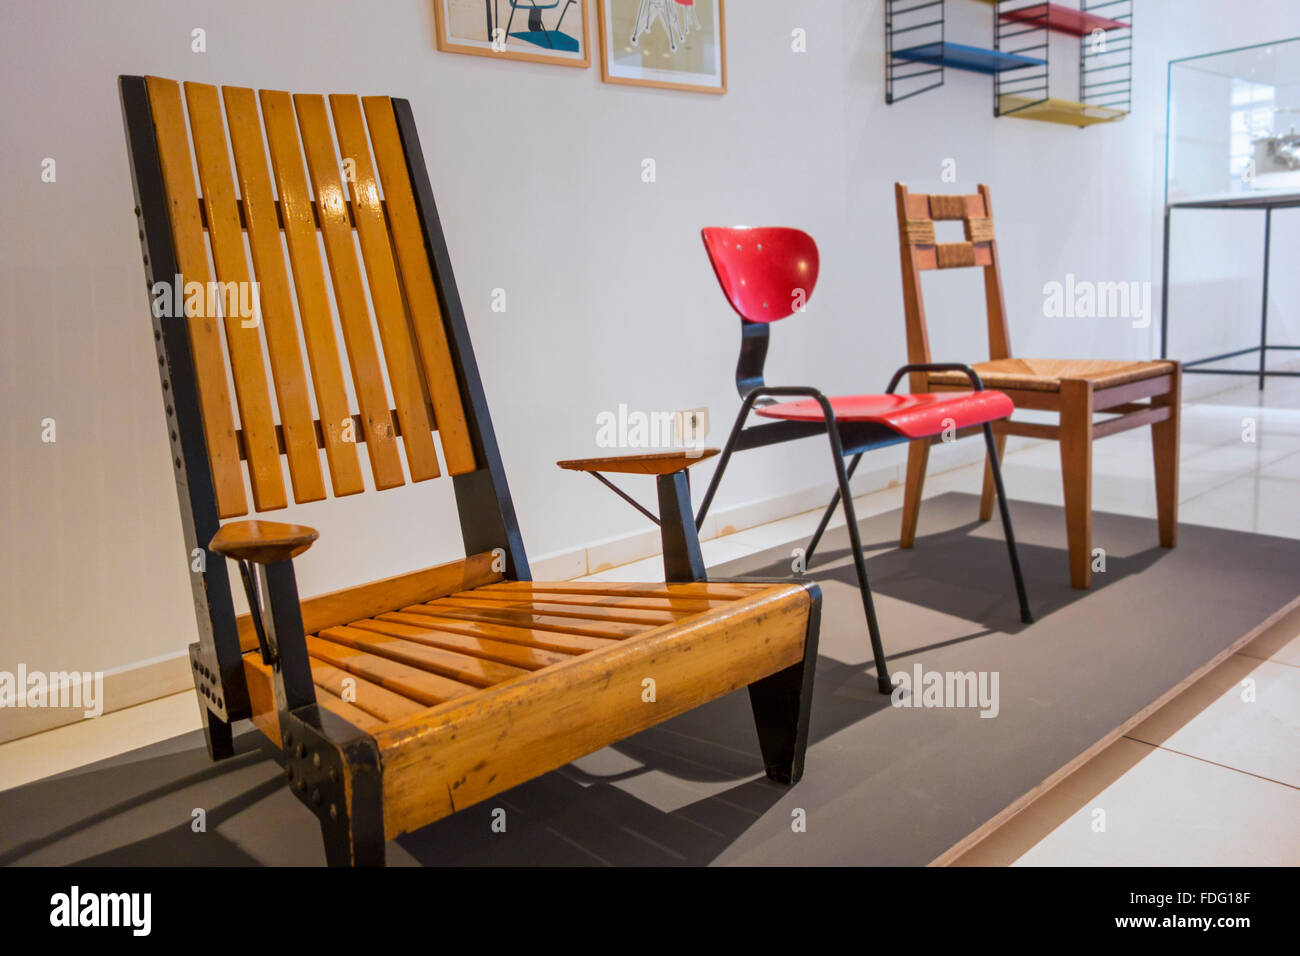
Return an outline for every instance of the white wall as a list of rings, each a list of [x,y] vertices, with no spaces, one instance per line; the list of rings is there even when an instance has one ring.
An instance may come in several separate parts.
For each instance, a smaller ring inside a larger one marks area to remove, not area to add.
[[[529,552],[539,556],[644,528],[640,517],[588,479],[554,469],[553,460],[592,451],[595,413],[624,403],[641,411],[709,405],[719,442],[738,404],[732,383],[738,324],[720,296],[697,237],[703,224],[799,224],[819,239],[823,274],[806,316],[777,328],[770,380],[816,383],[828,391],[879,389],[904,356],[892,182],[937,190],[942,160],[955,158],[962,189],[989,182],[995,201],[1014,345],[1022,355],[1151,356],[1155,333],[1121,321],[1043,319],[1042,284],[1069,273],[1098,280],[1158,280],[1166,63],[1170,58],[1300,34],[1300,7],[1285,0],[1138,0],[1134,113],[1122,123],[1085,130],[991,117],[989,79],[950,71],[944,88],[888,108],[882,97],[882,4],[877,0],[731,0],[728,21],[729,93],[721,98],[602,85],[597,68],[583,71],[435,52],[430,1],[68,2],[9,0],[0,9],[0,217],[0,285],[4,476],[0,594],[5,612],[0,667],[103,669],[176,651],[192,640],[194,627],[137,242],[114,76],[130,72],[298,91],[388,93],[409,97],[416,113]],[[322,539],[299,563],[306,594],[449,559],[462,553],[447,484],[437,483],[281,513],[322,529]],[[1257,253],[1225,249],[1215,227],[1187,234],[1187,272],[1211,289],[1179,303],[1178,328],[1205,326],[1249,337],[1257,312]],[[738,459],[719,498],[722,507],[829,483],[826,461],[814,448],[751,453]],[[926,287],[938,360],[983,356],[977,274],[940,274]],[[987,45],[992,33],[987,6],[950,0],[949,38]],[[1279,275],[1274,326],[1295,336],[1294,275]],[[190,53],[190,30],[207,29],[208,53]],[[639,181],[642,158],[657,159],[658,183]],[[807,29],[808,53],[791,53],[790,30]],[[508,290],[507,314],[488,310],[494,287]],[[41,444],[40,421],[56,418],[58,442]],[[40,182],[42,158],[57,159],[57,183]]]

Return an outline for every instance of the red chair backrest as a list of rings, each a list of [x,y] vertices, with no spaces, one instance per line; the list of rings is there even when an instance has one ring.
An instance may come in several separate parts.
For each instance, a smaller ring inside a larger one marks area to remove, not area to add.
[[[788,317],[803,306],[811,296],[819,272],[819,255],[815,241],[804,231],[786,227],[707,227],[702,230],[702,238],[719,283],[732,306],[742,318],[752,322],[769,323]]]

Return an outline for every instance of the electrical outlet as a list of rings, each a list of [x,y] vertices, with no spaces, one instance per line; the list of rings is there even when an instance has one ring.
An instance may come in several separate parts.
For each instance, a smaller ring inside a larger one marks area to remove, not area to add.
[[[707,407],[684,410],[674,412],[674,431],[676,441],[683,445],[690,446],[701,446],[709,432],[709,411]]]

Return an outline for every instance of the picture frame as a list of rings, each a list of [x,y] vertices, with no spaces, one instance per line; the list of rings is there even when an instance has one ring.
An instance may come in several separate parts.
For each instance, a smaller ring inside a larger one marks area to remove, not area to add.
[[[725,26],[725,0],[592,0],[596,4],[602,79],[606,83],[640,86],[663,89],[724,94],[727,90]]]
[[[592,0],[433,0],[436,48],[440,51],[522,61],[586,68],[591,65],[588,6]]]

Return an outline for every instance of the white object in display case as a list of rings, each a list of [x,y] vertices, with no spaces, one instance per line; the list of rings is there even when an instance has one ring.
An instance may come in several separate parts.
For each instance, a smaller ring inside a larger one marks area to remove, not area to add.
[[[1173,61],[1169,65],[1166,203],[1173,204],[1264,195],[1300,194],[1300,37]]]

